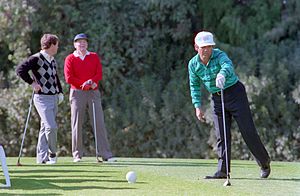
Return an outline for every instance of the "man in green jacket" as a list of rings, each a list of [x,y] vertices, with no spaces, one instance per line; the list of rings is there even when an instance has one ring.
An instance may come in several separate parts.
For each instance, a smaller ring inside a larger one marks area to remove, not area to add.
[[[212,95],[213,110],[213,114],[216,131],[218,159],[218,166],[217,171],[214,175],[204,177],[207,179],[213,179],[226,178],[226,157],[224,139],[222,111],[221,94],[221,89],[223,89],[224,94],[225,118],[228,159],[228,167],[230,172],[231,137],[231,130],[230,132],[232,116],[236,121],[243,138],[251,152],[254,156],[261,169],[260,178],[267,178],[271,172],[270,163],[270,158],[265,148],[260,139],[254,124],[249,106],[248,100],[244,85],[239,80],[239,79],[235,73],[232,62],[228,57],[226,53],[218,49],[212,48],[215,44],[212,33],[204,31],[197,33],[195,39],[195,43],[194,47],[197,53],[189,62],[188,68],[189,72],[190,86],[191,95],[197,118],[203,123],[205,120],[205,116],[201,108],[201,85],[203,84]]]

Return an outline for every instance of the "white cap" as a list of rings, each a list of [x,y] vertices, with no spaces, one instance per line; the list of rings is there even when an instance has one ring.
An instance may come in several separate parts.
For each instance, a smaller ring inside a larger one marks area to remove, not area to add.
[[[196,36],[194,40],[196,45],[199,47],[201,47],[215,45],[215,43],[213,39],[213,34],[209,32],[204,31],[200,31],[202,32],[199,32]]]

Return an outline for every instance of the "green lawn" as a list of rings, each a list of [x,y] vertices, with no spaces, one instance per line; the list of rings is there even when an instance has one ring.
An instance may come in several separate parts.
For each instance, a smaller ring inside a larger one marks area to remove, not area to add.
[[[84,157],[83,161],[79,163],[73,163],[71,157],[59,157],[57,165],[39,165],[35,164],[35,158],[22,158],[21,162],[24,166],[16,166],[17,158],[8,157],[7,161],[11,179],[12,185],[11,189],[0,189],[0,195],[106,195],[153,195],[157,196],[164,195],[253,195],[285,195],[300,195],[300,162],[272,162],[272,171],[269,179],[259,179],[259,168],[254,161],[232,161],[231,187],[223,187],[224,179],[220,180],[208,180],[202,179],[206,175],[213,174],[216,168],[216,160],[184,159],[165,159],[143,158],[118,158],[118,162],[112,163],[96,163],[95,158],[91,157]],[[125,176],[127,172],[131,170],[137,172],[137,183],[133,184],[127,183]],[[4,183],[3,173],[0,173],[0,183]]]

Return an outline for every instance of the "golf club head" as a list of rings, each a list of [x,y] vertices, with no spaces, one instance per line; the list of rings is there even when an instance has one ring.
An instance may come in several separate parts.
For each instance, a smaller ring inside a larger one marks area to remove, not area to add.
[[[231,184],[228,178],[224,183],[223,186],[231,186]]]
[[[16,165],[18,166],[22,166],[22,164],[18,161]]]

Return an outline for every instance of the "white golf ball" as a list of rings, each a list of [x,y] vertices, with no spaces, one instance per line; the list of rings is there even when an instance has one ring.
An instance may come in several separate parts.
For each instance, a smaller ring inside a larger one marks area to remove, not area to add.
[[[129,171],[126,175],[126,179],[128,182],[129,183],[135,183],[137,178],[136,173],[133,171]]]

